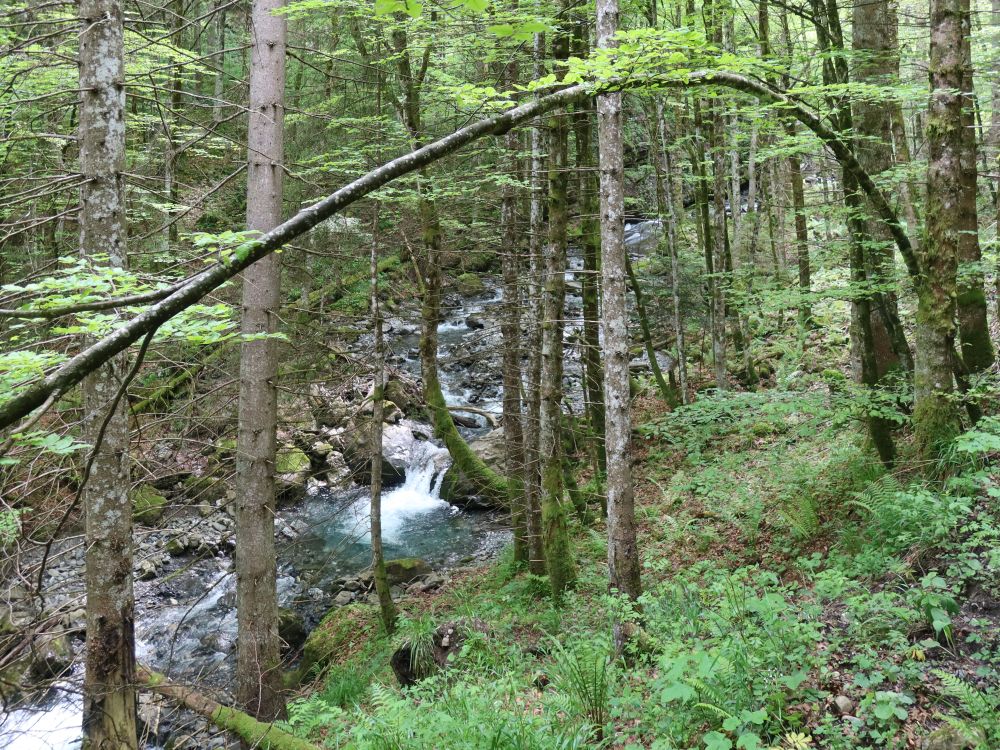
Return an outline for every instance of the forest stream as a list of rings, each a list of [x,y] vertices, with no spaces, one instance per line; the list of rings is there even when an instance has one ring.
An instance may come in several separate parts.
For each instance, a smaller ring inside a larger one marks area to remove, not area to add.
[[[237,626],[232,554],[178,556],[152,580],[136,582],[136,650],[138,660],[178,681],[209,686],[228,700],[233,677]],[[511,537],[499,512],[459,508],[440,498],[441,483],[450,461],[446,450],[431,438],[431,427],[406,419],[387,427],[383,445],[391,445],[405,469],[405,481],[382,492],[382,530],[387,559],[419,557],[440,573],[493,558]],[[315,626],[332,605],[341,586],[369,568],[371,540],[367,537],[369,494],[362,486],[331,488],[313,486],[303,501],[277,514],[279,604],[300,614],[307,629]],[[499,305],[503,295],[495,279],[483,276],[485,291],[471,298],[449,297],[439,331],[439,369],[446,402],[453,406],[470,406],[495,418],[473,414],[460,429],[468,440],[487,435],[501,412]],[[34,705],[7,714],[1,726],[4,750],[74,750],[79,747],[80,702],[77,682],[83,671],[78,664],[71,679]],[[579,393],[579,353],[573,345],[583,318],[579,281],[582,259],[571,251],[567,280],[566,371],[567,393]],[[387,321],[388,364],[419,377],[419,319],[413,314]],[[58,543],[46,580],[65,584],[60,593],[67,598],[82,592],[82,553],[77,536]],[[657,242],[659,225],[655,220],[628,224],[625,241],[633,254],[641,254]],[[157,724],[146,747],[153,750],[179,728],[177,714],[162,717],[143,715],[145,722]],[[162,543],[159,530],[137,543],[137,560],[149,547]],[[368,333],[354,344],[358,352],[370,351],[372,339]],[[218,519],[206,518],[204,524],[220,523]]]

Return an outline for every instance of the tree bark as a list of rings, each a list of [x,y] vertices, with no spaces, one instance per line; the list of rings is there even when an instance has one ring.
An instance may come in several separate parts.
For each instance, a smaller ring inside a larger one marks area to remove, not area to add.
[[[106,361],[83,381],[84,435],[96,450],[83,496],[86,524],[85,583],[86,595],[86,651],[83,702],[84,749],[90,750],[127,750],[137,748],[135,675],[132,510],[128,494],[130,484],[129,435],[125,399],[115,400],[127,366],[123,353]],[[125,112],[123,11],[120,0],[80,0],[79,9],[81,27],[79,51],[79,117],[80,171],[86,179],[81,189],[80,248],[85,259],[106,254],[110,265],[123,268],[127,265],[124,180],[125,160]]]
[[[556,109],[549,116],[548,200],[549,222],[548,237],[543,250],[543,267],[539,447],[541,478],[541,505],[545,561],[553,597],[558,601],[575,579],[575,565],[570,547],[565,503],[562,458],[562,395],[565,280],[568,219],[568,129],[565,110]],[[556,33],[553,38],[553,57],[563,61],[568,57],[569,39],[567,33]]]
[[[908,371],[913,370],[905,338],[901,347],[893,342],[894,331],[898,323],[898,306],[896,294],[891,289],[883,290],[894,281],[894,244],[887,227],[872,214],[869,201],[858,198],[866,214],[854,239],[864,245],[860,258],[863,262],[864,281],[879,288],[878,304],[872,304],[872,299],[865,300],[871,319],[868,325],[877,375],[881,377],[891,368],[901,365]],[[853,49],[860,55],[855,77],[858,82],[887,87],[897,84],[899,68],[896,4],[888,0],[874,0],[855,4],[853,8]],[[894,157],[892,148],[894,107],[887,102],[867,100],[858,96],[852,103],[852,121],[859,137],[855,143],[855,150],[860,163],[874,179],[894,166]],[[853,306],[855,328],[860,325],[857,301]],[[862,331],[855,339],[869,340]]]
[[[963,267],[958,276],[957,299],[957,313],[960,343],[960,352],[965,368],[972,372],[981,372],[989,369],[995,360],[989,329],[984,274],[981,266],[982,258],[979,236],[977,201],[978,186],[977,147],[975,120],[975,94],[971,48],[971,17],[969,0],[962,0],[962,80],[961,177],[961,200],[958,208],[961,223],[957,252],[959,265]]]
[[[378,281],[378,212],[377,206],[372,224],[372,242],[370,254],[370,306],[374,336],[374,373],[372,395],[370,503],[370,531],[373,575],[376,592],[379,602],[381,618],[386,632],[390,634],[395,630],[397,613],[392,599],[383,550],[381,524],[382,463],[385,373],[385,349]]]
[[[957,289],[957,262],[961,221],[963,136],[962,132],[963,34],[967,28],[968,0],[932,0],[930,20],[930,72],[931,92],[927,123],[928,164],[927,185],[926,241],[921,250],[920,264],[923,276],[918,288],[916,334],[914,429],[919,451],[927,459],[934,460],[959,429],[958,413],[952,400],[955,300]]]
[[[528,363],[527,367],[526,412],[524,436],[525,453],[524,474],[530,573],[542,576],[546,570],[541,517],[541,483],[539,439],[541,392],[541,348],[543,315],[542,304],[542,289],[544,229],[544,134],[540,121],[535,121],[530,131],[531,153],[530,176],[529,243],[529,275],[528,292],[530,300],[530,315],[527,338]],[[534,75],[536,79],[544,75],[544,56],[545,42],[543,34],[535,34],[533,47]]]
[[[607,515],[609,588],[635,601],[641,593],[640,566],[636,534],[632,469],[628,316],[626,304],[626,275],[628,260],[624,239],[624,168],[622,130],[622,94],[616,92],[599,94],[597,98],[600,181],[601,244],[602,248],[602,325],[606,420],[605,441],[607,452]],[[614,48],[619,13],[618,0],[597,0],[598,47],[605,49]],[[615,638],[620,648],[623,637],[621,623],[616,623]],[[639,287],[635,286],[637,301],[641,302]]]
[[[605,413],[599,328],[600,312],[599,308],[600,236],[598,213],[598,181],[593,156],[593,128],[589,102],[583,102],[581,111],[574,115],[580,222],[583,265],[581,280],[581,292],[583,307],[583,339],[581,353],[584,375],[584,389],[587,414],[596,445],[597,464],[595,468],[600,477],[606,472],[606,452],[604,444]],[[586,50],[577,50],[577,57],[586,57]]]
[[[286,715],[282,681],[276,581],[276,557],[274,535],[278,352],[273,334],[277,332],[280,301],[280,257],[272,254],[250,267],[243,275],[242,334],[256,338],[242,342],[240,365],[239,423],[237,441],[236,557],[238,630],[236,683],[238,703],[259,719],[270,722]],[[286,18],[273,12],[284,5],[283,0],[254,0],[252,9],[247,182],[247,228],[265,233],[281,223],[283,175],[283,143]]]
[[[512,182],[519,172],[519,139],[516,131],[511,131],[504,137],[509,180],[504,183],[501,201],[501,257],[503,292],[501,331],[503,342],[502,368],[503,390],[502,406],[505,454],[506,477],[514,540],[514,561],[525,565],[530,561],[524,474],[524,447],[521,387],[521,324],[520,311],[521,301],[520,270],[517,213],[517,193]],[[513,57],[502,73],[509,89],[517,85],[518,69]]]

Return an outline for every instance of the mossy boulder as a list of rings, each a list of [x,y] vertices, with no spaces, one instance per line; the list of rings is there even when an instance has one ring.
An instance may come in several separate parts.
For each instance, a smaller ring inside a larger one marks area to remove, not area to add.
[[[477,274],[473,273],[464,273],[455,278],[454,283],[456,291],[463,296],[472,296],[482,294],[485,290],[485,285]]]
[[[343,661],[359,651],[379,630],[379,615],[377,607],[370,605],[357,603],[330,610],[315,629],[309,634],[304,643],[302,660],[298,672],[298,677],[303,678],[321,673],[326,667],[333,663]]]
[[[235,437],[220,437],[213,444],[212,451],[214,455],[220,459],[224,459],[235,458],[237,447],[237,441]]]
[[[276,458],[276,474],[297,474],[302,472],[306,472],[310,469],[311,463],[307,454],[296,446],[284,445],[279,448]]]
[[[419,558],[399,558],[401,559],[386,560],[385,565],[388,581],[392,585],[407,583],[432,572],[430,565],[425,561]]]
[[[297,502],[303,498],[305,494],[307,481],[311,473],[311,461],[308,455],[298,447],[290,445],[281,445],[277,451],[275,463],[276,487],[276,497],[279,505],[288,505]]]
[[[133,489],[131,499],[134,517],[137,522],[149,525],[155,524],[161,520],[168,505],[167,499],[150,484],[144,483]]]

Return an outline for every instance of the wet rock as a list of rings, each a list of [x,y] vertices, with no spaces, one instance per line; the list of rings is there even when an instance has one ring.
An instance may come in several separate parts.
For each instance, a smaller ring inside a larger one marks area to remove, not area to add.
[[[473,273],[463,273],[454,279],[455,288],[458,293],[464,296],[473,296],[481,294],[485,291],[485,286],[479,276]]]
[[[369,425],[361,423],[356,428],[345,431],[343,435],[343,457],[351,472],[351,476],[356,483],[366,485],[370,482],[372,449],[371,434]],[[381,470],[383,487],[397,486],[405,481],[405,461],[393,460],[389,452],[392,446],[388,445],[391,431],[385,430],[383,437],[383,458]]]
[[[321,441],[316,441],[310,447],[310,453],[319,460],[324,461],[330,453],[334,451],[333,447],[329,442]]]
[[[393,378],[386,383],[383,395],[386,400],[396,405],[403,414],[410,415],[423,404],[421,398],[418,387],[413,383],[403,381],[399,379]],[[418,350],[416,356],[420,356]]]
[[[72,647],[68,637],[64,634],[45,634],[34,637],[31,650],[29,673],[34,679],[49,679],[59,677],[70,669],[73,659]]]
[[[359,645],[375,635],[378,630],[378,609],[365,604],[356,603],[330,610],[320,623],[308,636],[303,647],[303,655],[299,671],[300,677],[317,674],[339,655],[351,653],[357,649]]]
[[[454,412],[452,414],[452,419],[456,426],[473,429],[478,428],[480,425],[479,421],[476,417]]]
[[[442,481],[440,493],[441,498],[460,507],[489,509],[496,506],[481,498],[480,489],[477,483],[464,475],[456,466],[452,465],[446,472]],[[502,428],[498,428],[484,436],[469,442],[469,447],[486,465],[498,473],[503,473],[505,464],[505,447]]]
[[[136,576],[139,580],[144,581],[151,580],[157,577],[158,573],[156,564],[151,559],[144,559],[139,561],[136,567]]]
[[[186,498],[193,501],[211,506],[216,504],[224,499],[229,485],[220,478],[221,472],[218,477],[209,472],[201,476],[190,475],[183,483],[183,492]]]
[[[311,461],[308,455],[298,447],[290,445],[282,445],[276,454],[275,467],[276,497],[279,505],[288,505],[299,501],[304,497],[307,483],[311,472]]]
[[[471,330],[481,330],[486,328],[486,321],[480,315],[472,314],[465,318],[465,325]]]

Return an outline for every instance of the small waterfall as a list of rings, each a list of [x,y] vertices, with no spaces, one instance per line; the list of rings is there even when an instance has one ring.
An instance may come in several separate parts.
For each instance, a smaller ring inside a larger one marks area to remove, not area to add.
[[[447,465],[444,460],[448,452],[428,441],[415,440],[409,447],[405,473],[406,477],[403,485],[383,492],[381,500],[382,539],[388,544],[403,544],[408,522],[418,516],[446,510],[452,512],[451,506],[440,498],[440,488]],[[365,496],[351,505],[342,522],[342,530],[356,534],[359,542],[370,545],[370,498]]]

